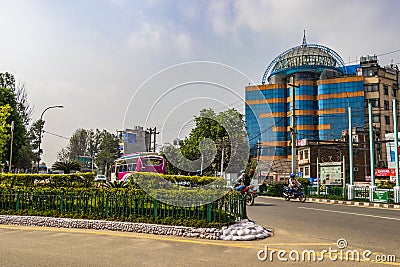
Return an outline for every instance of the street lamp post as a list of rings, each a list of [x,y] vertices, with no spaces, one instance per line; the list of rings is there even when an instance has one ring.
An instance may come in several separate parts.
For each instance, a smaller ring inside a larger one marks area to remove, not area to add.
[[[43,119],[43,116],[46,111],[53,108],[63,108],[63,106],[61,105],[57,105],[55,106],[51,106],[46,108],[41,114],[40,120],[39,137],[38,147],[37,168],[37,173],[39,173],[39,166],[40,162],[41,148],[42,130],[44,123],[42,123]]]

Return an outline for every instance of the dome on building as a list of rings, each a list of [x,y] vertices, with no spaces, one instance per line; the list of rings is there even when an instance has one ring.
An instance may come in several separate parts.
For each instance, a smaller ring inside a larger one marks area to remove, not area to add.
[[[270,64],[263,75],[262,84],[265,84],[266,80],[269,81],[271,76],[278,75],[286,76],[298,72],[322,72],[325,70],[333,70],[345,74],[344,61],[336,52],[325,46],[314,44],[307,44],[306,39],[304,35],[302,44],[285,51],[276,57]]]

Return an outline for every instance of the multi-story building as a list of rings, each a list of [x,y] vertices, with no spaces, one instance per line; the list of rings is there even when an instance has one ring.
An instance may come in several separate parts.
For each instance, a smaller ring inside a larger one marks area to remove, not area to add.
[[[385,139],[385,134],[392,133],[394,132],[392,110],[393,112],[392,99],[395,98],[399,99],[398,91],[399,87],[399,71],[397,65],[393,65],[382,67],[378,64],[378,59],[376,55],[373,56],[369,56],[361,57],[360,62],[360,69],[357,74],[364,76],[365,100],[366,106],[368,102],[372,104],[373,113],[372,117],[373,123],[376,133],[376,144],[375,148],[377,152],[377,165],[380,167],[387,167],[386,153],[387,154],[385,142],[390,141]]]
[[[385,133],[393,132],[393,120],[391,116],[393,98],[399,98],[398,89],[398,69],[394,66],[380,67],[376,56],[361,57],[360,64],[347,66],[339,55],[330,48],[320,45],[307,43],[304,36],[302,44],[287,50],[276,57],[267,68],[264,74],[260,85],[245,87],[246,107],[246,123],[252,155],[258,153],[259,159],[266,161],[286,160],[291,159],[291,139],[293,131],[297,140],[307,140],[319,146],[325,141],[324,146],[330,141],[343,141],[343,130],[349,129],[349,120],[348,107],[352,107],[352,127],[358,129],[364,133],[368,128],[368,102],[373,104],[373,120],[376,137],[376,161],[382,167],[386,166],[386,148],[383,144]],[[298,167],[297,171],[311,177],[316,173],[316,165],[304,166],[304,151],[297,154]],[[364,173],[357,178],[362,181],[365,177]],[[343,149],[340,155],[348,156]],[[297,125],[292,125],[294,117]]]
[[[134,126],[133,130],[128,128],[123,131],[118,131],[119,144],[120,148],[120,153],[123,154],[128,154],[136,152],[147,152],[149,151],[149,147],[150,139],[147,131],[144,130],[143,127],[139,126]]]

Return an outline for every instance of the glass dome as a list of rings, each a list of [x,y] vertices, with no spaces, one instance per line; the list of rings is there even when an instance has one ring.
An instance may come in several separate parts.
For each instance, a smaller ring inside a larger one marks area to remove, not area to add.
[[[343,60],[336,52],[325,46],[314,44],[307,44],[306,40],[304,35],[303,39],[303,43],[299,46],[294,47],[285,51],[276,57],[270,64],[263,75],[262,84],[265,84],[266,80],[269,81],[271,76],[278,75],[284,75],[286,76],[298,72],[302,72],[306,71],[311,72],[321,72],[328,69],[337,71],[345,75],[345,69]]]

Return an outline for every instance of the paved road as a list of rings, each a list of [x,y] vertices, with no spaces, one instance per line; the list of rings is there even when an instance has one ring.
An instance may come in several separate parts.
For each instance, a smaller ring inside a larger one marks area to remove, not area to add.
[[[395,254],[400,258],[400,210],[373,208],[317,203],[302,203],[296,200],[288,202],[281,199],[270,198],[266,197],[259,197],[257,203],[247,211],[250,218],[254,218],[258,223],[276,229],[275,236],[285,237],[290,241],[290,236],[294,236],[294,239],[306,242],[310,240],[324,243],[335,242],[341,238],[345,238],[352,247],[368,249],[372,251]]]
[[[310,203],[286,202],[282,200],[259,197],[255,205],[249,208],[249,216],[261,224],[275,229],[275,235],[264,240],[247,242],[229,242],[182,238],[107,231],[11,226],[0,225],[0,261],[2,266],[253,266],[293,266],[294,262],[290,260],[286,263],[279,261],[275,252],[273,262],[258,260],[257,254],[267,246],[269,256],[272,250],[282,250],[286,254],[282,257],[288,259],[288,253],[294,250],[300,252],[313,249],[318,253],[330,247],[337,249],[336,242],[338,238],[346,238],[349,245],[347,249],[356,249],[361,251],[367,249],[379,254],[394,254],[398,256],[397,263],[386,263],[390,265],[400,266],[399,235],[399,211],[349,207]],[[351,262],[332,262],[326,254],[322,262],[296,262],[294,266],[384,266],[377,263],[362,262],[358,264]],[[377,255],[372,253],[371,258]]]

